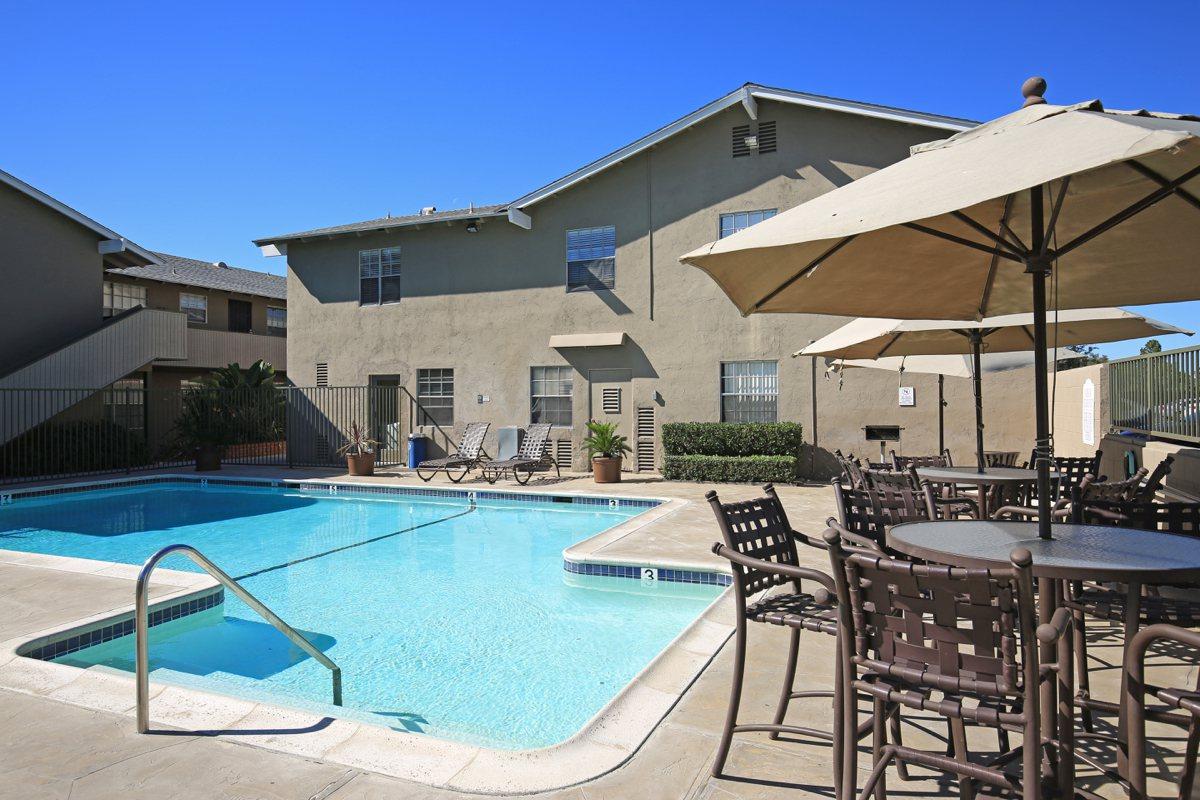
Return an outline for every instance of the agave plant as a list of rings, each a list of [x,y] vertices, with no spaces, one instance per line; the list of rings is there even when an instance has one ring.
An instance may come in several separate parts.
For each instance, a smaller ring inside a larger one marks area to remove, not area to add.
[[[339,455],[357,456],[372,453],[379,442],[369,437],[364,429],[356,422],[352,422],[350,429],[346,434],[347,442],[337,450]]]
[[[587,423],[588,436],[584,438],[583,443],[589,454],[589,458],[614,458],[621,457],[624,453],[631,452],[632,448],[627,444],[627,437],[616,433],[617,425],[613,423],[591,421]]]

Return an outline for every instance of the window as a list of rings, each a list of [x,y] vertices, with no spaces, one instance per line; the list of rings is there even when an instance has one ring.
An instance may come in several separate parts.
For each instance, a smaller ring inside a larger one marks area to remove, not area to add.
[[[359,251],[360,306],[377,305],[400,302],[400,247]]]
[[[147,296],[146,287],[137,285],[104,281],[103,286],[103,316],[107,318],[126,310],[147,304]]]
[[[776,208],[751,211],[720,214],[719,238],[724,238],[772,217],[779,213]]]
[[[145,378],[140,377],[117,380],[103,394],[107,420],[116,425],[123,427],[127,432],[145,432]]]
[[[725,362],[721,363],[721,422],[777,422],[778,377],[776,361],[757,360]]]
[[[207,324],[207,296],[201,295],[186,293],[180,293],[180,310],[186,314],[188,323]]]
[[[274,307],[267,306],[267,330],[270,335],[282,336],[286,336],[287,328],[287,312],[286,308]]]
[[[567,230],[567,291],[615,289],[615,249],[616,239],[614,226]]]
[[[568,366],[556,366],[554,367],[533,367],[531,371],[531,423],[549,423],[559,426],[572,426],[572,401],[573,389],[572,368]]]
[[[453,369],[442,369],[417,369],[417,400],[420,407],[420,418],[418,424],[423,425],[434,424],[447,427],[453,425],[453,407],[454,385]]]

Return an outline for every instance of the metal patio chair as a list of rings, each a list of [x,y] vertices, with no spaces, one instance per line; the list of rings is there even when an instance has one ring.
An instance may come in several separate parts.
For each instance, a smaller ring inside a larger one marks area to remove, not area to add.
[[[837,587],[840,637],[849,645],[840,649],[841,671],[849,679],[847,693],[862,692],[873,699],[872,769],[859,797],[886,800],[885,770],[893,761],[958,775],[961,797],[972,798],[978,783],[1020,792],[1026,800],[1040,799],[1043,750],[1057,743],[1042,741],[1037,642],[1059,645],[1059,660],[1046,675],[1071,686],[1071,663],[1062,644],[1071,627],[1071,614],[1064,608],[1036,631],[1031,555],[1027,549],[1014,550],[1011,569],[971,569],[911,563],[875,554],[847,551],[836,529],[825,532]],[[916,749],[888,739],[886,720],[900,706],[935,715],[949,723],[952,743],[951,754]],[[1023,744],[983,759],[971,757],[966,736],[966,724],[1023,733]],[[857,775],[857,750],[846,744],[843,776]],[[1061,759],[1071,758],[1072,731],[1060,730]],[[843,731],[857,728],[857,706],[847,703]],[[1003,768],[1019,758],[1022,764],[1021,778],[1011,777]]]
[[[1191,799],[1195,777],[1197,756],[1200,749],[1200,678],[1193,689],[1157,686],[1145,683],[1145,656],[1150,647],[1160,643],[1193,651],[1193,658],[1200,658],[1200,632],[1169,625],[1160,624],[1144,628],[1128,643],[1124,656],[1124,672],[1127,695],[1124,701],[1128,722],[1128,766],[1131,800],[1146,800],[1146,737],[1145,724],[1147,719],[1184,728],[1187,732],[1183,767],[1179,777],[1179,800]],[[1155,707],[1146,707],[1146,694],[1162,704]]]
[[[555,470],[556,476],[561,477],[560,467],[551,453],[551,443],[549,437],[553,426],[548,423],[535,423],[528,426],[516,455],[506,459],[486,461],[481,464],[483,478],[492,485],[510,472],[517,484],[525,485],[529,482],[534,472],[548,470],[552,465]]]
[[[937,455],[898,455],[895,450],[890,450],[890,456],[892,467],[895,471],[907,471],[913,467],[950,467],[954,465],[948,449]]]
[[[926,521],[936,518],[930,508],[931,495],[923,491],[919,494],[909,487],[876,489],[855,488],[844,485],[842,481],[836,479],[832,482],[838,516],[827,519],[827,525],[837,529],[849,546],[865,548],[894,556],[899,555],[886,547],[886,533],[889,526],[907,522]]]
[[[452,482],[457,483],[464,479],[473,469],[480,466],[483,455],[483,445],[490,423],[482,422],[473,422],[466,426],[455,454],[441,458],[422,461],[414,470],[423,482],[429,482],[439,472],[444,472]]]
[[[734,733],[766,732],[776,739],[783,732],[831,742],[834,750],[834,791],[839,787],[843,737],[839,725],[843,715],[842,675],[835,673],[834,690],[797,690],[794,685],[799,653],[799,636],[803,630],[833,636],[837,634],[833,579],[821,571],[799,565],[797,542],[819,547],[812,539],[792,529],[773,487],[767,485],[764,496],[748,501],[722,503],[715,491],[705,494],[721,528],[723,543],[715,544],[712,552],[731,561],[736,608],[733,677],[727,714],[712,771],[716,778],[722,775]],[[747,636],[749,622],[780,626],[791,630],[789,649],[779,700],[771,723],[738,723],[746,662]],[[804,698],[833,698],[835,710],[833,732],[783,724],[791,700]],[[815,585],[805,593],[803,580]],[[782,593],[770,593],[781,586],[788,590]]]

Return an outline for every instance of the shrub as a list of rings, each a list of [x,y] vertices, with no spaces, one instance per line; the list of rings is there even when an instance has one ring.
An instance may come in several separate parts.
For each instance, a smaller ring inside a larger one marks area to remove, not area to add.
[[[662,426],[663,448],[668,456],[698,455],[721,456],[798,456],[803,443],[803,425],[789,422],[773,423],[717,423],[693,422],[689,423],[667,423]]]
[[[704,482],[739,482],[758,483],[769,482],[790,483],[798,480],[799,458],[788,455],[714,456],[709,455],[665,455],[663,474],[665,479]]]
[[[109,421],[77,420],[75,421],[46,423],[16,438],[0,448],[0,471],[6,477],[23,477],[105,471],[143,466],[151,462],[144,438],[141,433]]]

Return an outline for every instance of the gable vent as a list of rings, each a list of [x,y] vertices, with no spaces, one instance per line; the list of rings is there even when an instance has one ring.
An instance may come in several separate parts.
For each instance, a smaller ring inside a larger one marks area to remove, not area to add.
[[[328,379],[328,364],[325,362],[318,362],[316,365],[316,386],[321,387],[329,386]]]
[[[635,469],[639,472],[653,472],[655,468],[655,410],[653,406],[638,407],[636,411],[635,432],[636,445],[635,460]]]
[[[602,391],[602,410],[605,415],[620,415],[621,411],[621,390],[618,386],[613,388],[604,388]]]
[[[732,128],[732,157],[750,156],[753,152],[748,141],[751,137],[750,125],[739,125]]]
[[[775,121],[764,121],[759,123],[757,132],[758,152],[761,154],[775,152],[777,148],[776,125]]]
[[[555,441],[555,448],[554,457],[561,468],[570,468],[572,464],[573,452],[572,440],[568,439],[560,439]]]

